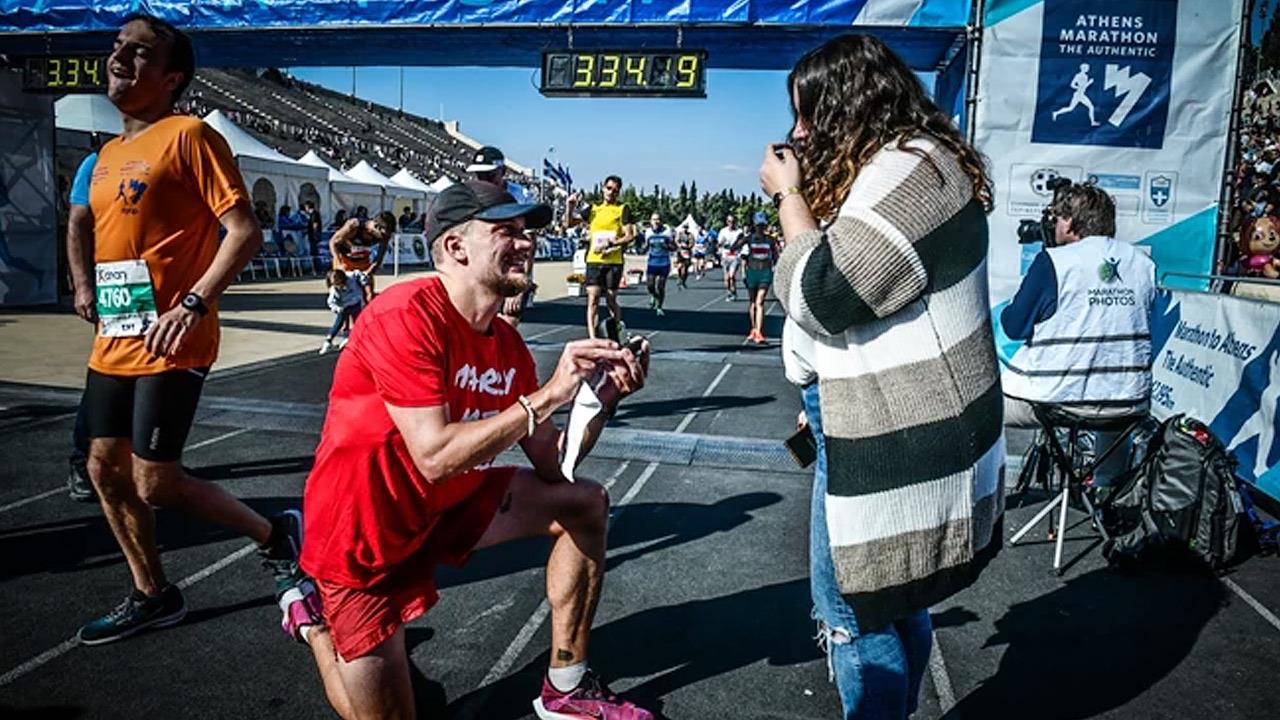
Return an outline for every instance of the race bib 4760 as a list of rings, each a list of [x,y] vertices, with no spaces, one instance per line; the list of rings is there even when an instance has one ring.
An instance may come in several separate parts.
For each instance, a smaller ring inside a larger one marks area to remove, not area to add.
[[[99,335],[106,337],[127,337],[140,336],[158,319],[157,308],[149,270],[144,260],[127,260],[96,264],[97,311],[99,318]]]

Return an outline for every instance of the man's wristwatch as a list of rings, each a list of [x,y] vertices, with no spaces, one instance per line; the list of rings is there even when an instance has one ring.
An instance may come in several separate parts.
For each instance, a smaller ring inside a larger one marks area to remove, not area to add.
[[[776,207],[780,206],[781,202],[787,197],[794,194],[800,194],[801,190],[798,186],[790,186],[776,193],[772,196],[772,200],[775,206]]]
[[[195,312],[203,317],[208,314],[209,310],[201,296],[193,292],[188,292],[181,300],[180,304],[184,308]]]

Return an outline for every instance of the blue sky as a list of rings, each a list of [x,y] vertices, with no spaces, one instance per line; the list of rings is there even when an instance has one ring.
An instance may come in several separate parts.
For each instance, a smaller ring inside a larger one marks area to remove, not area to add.
[[[497,145],[514,161],[538,168],[546,156],[570,169],[576,186],[591,186],[609,174],[620,174],[626,183],[650,189],[656,184],[675,192],[683,180],[696,180],[700,192],[730,188],[741,194],[759,190],[758,170],[766,143],[782,140],[792,123],[783,72],[708,70],[706,99],[578,98],[545,98],[537,91],[537,68],[413,68],[404,68],[404,106],[407,112],[438,119],[442,103],[445,119],[460,121],[462,131],[482,142]],[[394,107],[399,106],[400,69],[367,67],[356,69],[356,96]],[[347,94],[351,91],[352,68],[291,68],[293,75]]]

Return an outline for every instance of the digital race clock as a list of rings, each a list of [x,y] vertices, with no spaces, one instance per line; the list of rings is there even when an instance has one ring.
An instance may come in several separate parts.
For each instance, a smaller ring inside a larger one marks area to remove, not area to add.
[[[107,88],[106,56],[102,55],[54,55],[25,58],[23,88],[27,92],[73,93],[105,93]]]
[[[641,96],[650,97],[705,97],[705,78],[706,50],[626,50],[618,51],[582,50],[543,51],[540,92],[547,96],[586,96],[609,97]]]

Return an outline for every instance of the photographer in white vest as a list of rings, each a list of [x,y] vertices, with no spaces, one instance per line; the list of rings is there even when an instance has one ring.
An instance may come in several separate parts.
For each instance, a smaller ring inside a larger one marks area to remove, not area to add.
[[[1091,184],[1077,184],[1059,188],[1049,211],[1054,220],[1054,237],[1034,260],[1010,305],[1002,312],[1001,323],[1009,338],[1026,342],[1011,359],[1001,378],[1005,399],[1005,424],[1009,427],[1038,427],[1031,403],[1070,405],[1073,410],[1102,415],[1132,411],[1149,403],[1151,380],[1150,316],[1155,292],[1155,265],[1147,255],[1129,243],[1115,240],[1115,202],[1105,191]],[[1095,485],[1107,485],[1123,470],[1126,452],[1114,452],[1094,474]],[[1100,452],[1115,440],[1114,434],[1099,432],[1094,445]]]

